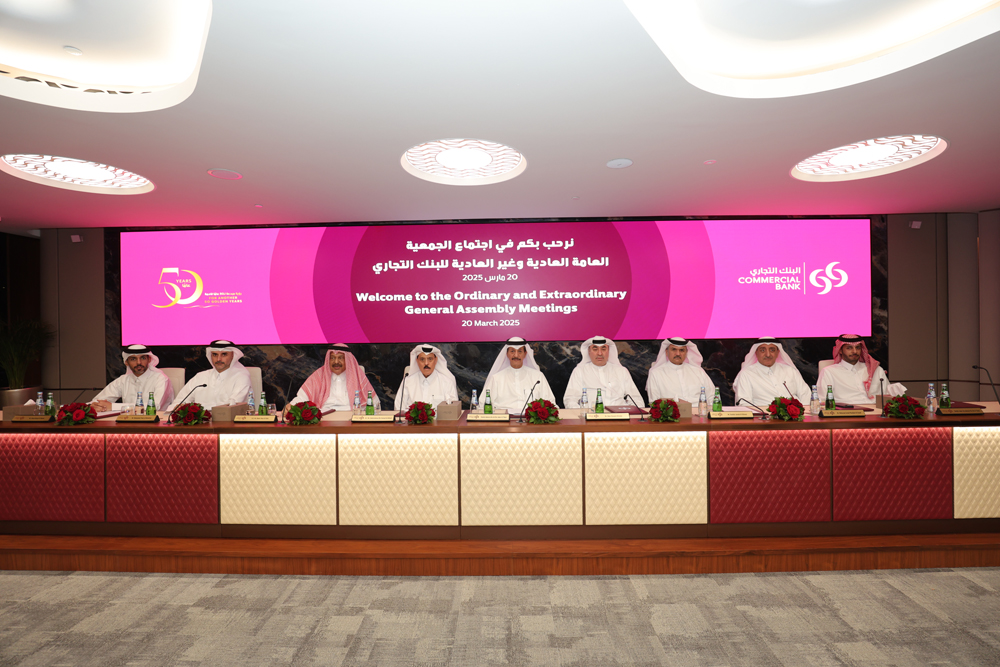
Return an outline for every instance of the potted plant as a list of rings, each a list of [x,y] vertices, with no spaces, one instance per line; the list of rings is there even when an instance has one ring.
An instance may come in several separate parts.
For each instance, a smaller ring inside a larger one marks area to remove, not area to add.
[[[0,323],[0,365],[8,377],[8,388],[0,391],[0,405],[22,405],[29,399],[34,398],[36,393],[41,387],[24,387],[25,375],[30,364],[41,359],[42,352],[52,343],[56,333],[46,323],[38,320],[23,320],[8,324]]]

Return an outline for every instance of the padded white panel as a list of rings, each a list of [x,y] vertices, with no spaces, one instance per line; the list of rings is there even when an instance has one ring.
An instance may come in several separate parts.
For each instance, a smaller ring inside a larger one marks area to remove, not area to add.
[[[458,525],[458,434],[406,434],[341,435],[339,439],[340,525]]]
[[[582,525],[583,517],[582,488],[582,434],[541,432],[517,434],[462,434],[461,441],[462,524],[470,526],[507,525]]]
[[[586,521],[588,525],[661,524],[685,524],[708,523],[707,492],[707,432],[684,432],[674,433],[652,432],[648,433],[584,433],[586,480]]]
[[[221,523],[236,524],[336,525],[336,436],[315,434],[248,434],[244,435],[220,435],[220,479]]]
[[[953,431],[954,489],[954,518],[993,518],[1000,517],[1000,427],[955,427]]]

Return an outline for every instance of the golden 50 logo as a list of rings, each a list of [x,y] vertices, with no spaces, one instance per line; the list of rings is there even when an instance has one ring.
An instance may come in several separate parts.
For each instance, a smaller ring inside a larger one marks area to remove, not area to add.
[[[184,305],[193,303],[200,298],[203,292],[203,280],[196,272],[183,269],[183,273],[190,274],[191,278],[181,277],[182,270],[175,268],[163,268],[157,283],[163,286],[166,297],[171,301],[166,305],[151,304],[159,308],[167,308],[179,304]],[[192,287],[192,277],[194,290],[189,296],[183,297],[182,288]],[[172,274],[176,277],[172,280],[163,277]]]

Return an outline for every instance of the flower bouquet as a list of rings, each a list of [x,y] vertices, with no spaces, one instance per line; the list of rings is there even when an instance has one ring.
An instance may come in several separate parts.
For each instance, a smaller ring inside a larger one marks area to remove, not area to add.
[[[778,419],[785,421],[803,421],[805,409],[802,404],[798,399],[781,397],[776,397],[770,404],[768,409],[772,417]]]
[[[558,409],[554,404],[547,400],[542,399],[531,402],[525,409],[525,414],[528,418],[529,423],[534,424],[545,424],[556,423],[560,421]]]
[[[310,401],[305,401],[287,407],[286,423],[295,426],[313,425],[319,423],[321,415],[321,411],[317,405]]]
[[[180,425],[197,425],[202,424],[211,419],[211,412],[198,403],[193,402],[180,405],[170,414],[170,420],[173,424]]]
[[[915,399],[905,394],[887,399],[883,405],[882,416],[906,419],[920,419],[925,413],[925,408]]]
[[[56,424],[61,426],[87,424],[93,423],[96,419],[96,411],[92,406],[84,403],[75,402],[70,404],[61,406],[56,415]]]
[[[651,421],[662,422],[677,422],[679,418],[679,409],[675,401],[668,399],[658,399],[651,402],[649,415]]]
[[[431,404],[417,401],[410,405],[405,414],[406,420],[408,424],[426,424],[432,421],[436,414]]]

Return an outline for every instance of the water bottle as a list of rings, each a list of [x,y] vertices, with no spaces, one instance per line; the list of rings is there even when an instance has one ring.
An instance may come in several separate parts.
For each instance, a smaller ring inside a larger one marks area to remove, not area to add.
[[[266,399],[266,393],[262,391],[260,397],[260,401],[258,406],[257,415],[268,415],[268,407]]]
[[[365,410],[365,415],[374,415],[375,413],[374,403],[372,393],[371,391],[368,391],[367,400]]]
[[[716,412],[722,412],[722,407],[720,389],[716,387],[715,391],[712,404],[712,410]]]
[[[928,390],[926,398],[926,408],[927,414],[933,413],[937,407],[937,401],[934,383],[928,383]]]
[[[471,398],[470,407],[471,410],[477,410],[479,406],[478,403],[478,397],[477,390],[472,390],[472,394]]]
[[[698,403],[698,415],[701,417],[706,417],[708,414],[708,405],[705,387],[701,386],[700,393]]]
[[[246,414],[251,415],[256,414],[255,404],[253,392],[251,391],[248,398],[247,405]]]
[[[57,411],[55,404],[53,391],[47,394],[47,399],[45,405],[45,414],[55,416]]]
[[[359,390],[355,390],[354,394],[353,405],[353,410],[354,414],[360,414],[360,394]]]
[[[146,415],[151,415],[155,416],[156,412],[155,396],[153,391],[149,392],[147,407],[146,405]]]
[[[604,413],[604,406],[601,389],[597,388],[597,394],[595,404],[595,413]]]
[[[45,405],[44,401],[43,392],[39,391],[36,398],[35,413],[37,415],[41,415],[45,414]]]
[[[820,411],[820,404],[817,385],[813,385],[811,390],[810,411],[812,415],[818,415]]]
[[[583,388],[581,397],[579,403],[581,409],[585,410],[585,411],[589,409],[589,400],[586,388]]]
[[[832,410],[836,409],[836,404],[833,392],[832,385],[828,385],[827,390],[825,402],[825,409]]]
[[[951,403],[950,394],[947,383],[942,383],[941,388],[941,392],[938,403],[938,408],[947,408],[951,407]]]
[[[136,404],[134,408],[134,414],[141,415],[145,414],[145,411],[143,401],[142,391],[137,391]]]
[[[489,389],[485,391],[483,406],[483,410],[485,414],[493,414],[493,407]]]

